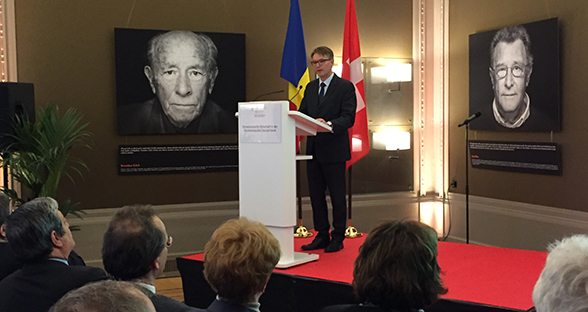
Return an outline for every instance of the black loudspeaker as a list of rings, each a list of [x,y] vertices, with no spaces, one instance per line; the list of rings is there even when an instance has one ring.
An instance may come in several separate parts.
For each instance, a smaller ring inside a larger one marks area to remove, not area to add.
[[[0,84],[0,151],[2,151],[13,141],[7,134],[13,133],[13,128],[15,116],[27,116],[30,121],[35,122],[34,88],[32,83],[20,83],[4,82]]]

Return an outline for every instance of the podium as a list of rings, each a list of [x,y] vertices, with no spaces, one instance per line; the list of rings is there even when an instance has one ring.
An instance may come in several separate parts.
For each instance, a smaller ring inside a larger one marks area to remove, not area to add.
[[[280,244],[282,255],[277,267],[285,268],[316,260],[320,257],[316,254],[300,253],[294,253],[294,230],[296,223],[296,135],[313,136],[318,132],[331,132],[331,127],[297,111],[289,111],[289,101],[261,101],[259,102],[243,102],[238,104],[239,166],[239,212],[241,216],[263,223],[278,240]]]

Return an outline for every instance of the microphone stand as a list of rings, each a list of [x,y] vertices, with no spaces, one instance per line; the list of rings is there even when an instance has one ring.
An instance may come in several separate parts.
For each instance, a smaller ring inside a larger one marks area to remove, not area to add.
[[[460,127],[466,125],[465,140],[466,145],[465,152],[465,164],[466,168],[465,173],[466,177],[465,178],[465,183],[466,205],[466,244],[469,244],[469,123],[481,116],[481,112],[477,112],[472,115],[462,122],[462,123],[457,126]]]

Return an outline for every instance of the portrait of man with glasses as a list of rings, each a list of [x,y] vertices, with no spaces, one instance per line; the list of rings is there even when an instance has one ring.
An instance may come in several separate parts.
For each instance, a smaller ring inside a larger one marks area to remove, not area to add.
[[[497,123],[506,128],[518,128],[530,117],[530,99],[526,91],[529,82],[533,67],[533,57],[530,51],[531,41],[526,29],[520,25],[515,26],[511,26],[500,29],[495,35],[490,48],[491,64],[489,72],[494,92],[494,101],[492,105],[493,115]]]
[[[508,131],[559,131],[559,40],[557,18],[520,25],[509,26],[499,29],[470,35],[470,115],[480,112],[482,116],[470,124],[470,129],[475,130]]]

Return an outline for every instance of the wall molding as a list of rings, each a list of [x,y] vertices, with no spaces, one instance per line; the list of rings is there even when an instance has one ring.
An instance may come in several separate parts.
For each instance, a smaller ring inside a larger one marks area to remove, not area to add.
[[[546,206],[470,195],[470,241],[475,244],[545,251],[548,244],[563,237],[578,233],[588,233],[588,212],[577,211],[555,207]],[[457,229],[448,235],[451,241],[465,242],[465,194],[448,193],[449,202],[451,211],[453,227]]]
[[[588,233],[588,212],[575,211],[553,207],[474,196],[470,196],[470,242],[473,244],[544,251],[549,243],[575,233]],[[169,234],[174,237],[174,245],[170,248],[168,269],[175,270],[175,257],[201,252],[214,230],[226,220],[238,217],[239,213],[238,201],[223,202],[156,205],[155,209],[166,225]],[[419,197],[414,192],[353,195],[353,225],[361,231],[366,232],[385,219],[417,219],[419,202],[427,198]],[[72,225],[80,225],[82,230],[74,233],[76,244],[76,251],[81,254],[89,265],[102,267],[100,250],[102,242],[102,237],[108,223],[118,208],[89,209],[83,220],[72,217],[68,219]],[[449,193],[445,205],[447,223],[452,225],[446,241],[465,242],[465,194]],[[305,227],[312,228],[311,206],[309,198],[302,198],[302,210]]]

